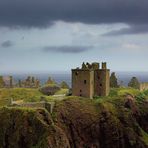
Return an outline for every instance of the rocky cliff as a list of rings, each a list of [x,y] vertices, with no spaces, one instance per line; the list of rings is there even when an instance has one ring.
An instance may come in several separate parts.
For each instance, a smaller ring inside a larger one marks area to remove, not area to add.
[[[78,98],[70,98],[56,103],[53,113],[50,115],[46,110],[40,109],[32,110],[34,109],[4,108],[0,108],[0,147],[3,148],[55,148],[148,148],[148,102],[146,101],[136,102],[132,96],[128,96],[125,98],[120,99],[116,98],[111,100],[103,100],[95,101],[86,99]]]

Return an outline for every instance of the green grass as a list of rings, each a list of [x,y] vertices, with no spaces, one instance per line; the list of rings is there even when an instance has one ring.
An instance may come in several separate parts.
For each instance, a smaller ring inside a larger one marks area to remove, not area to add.
[[[5,89],[0,89],[0,99],[7,98],[13,98],[14,100],[18,100],[22,99],[25,100],[26,98],[30,98],[35,96],[38,97],[36,96],[41,96],[42,94],[37,90],[39,89],[24,88],[3,88]]]
[[[126,87],[127,88],[122,87],[124,88],[112,88],[110,91],[109,97],[110,95],[111,97],[118,96],[124,96],[128,94],[130,94],[134,96],[138,95],[140,93],[141,92],[137,89]]]
[[[68,93],[68,89],[60,89],[59,91],[54,94],[56,95],[60,95],[67,94]]]
[[[49,87],[47,86],[51,87],[58,86],[58,85],[54,83],[55,84],[46,84],[42,86],[45,87]]]
[[[59,99],[52,96],[47,96],[42,94],[39,90],[40,89],[30,88],[2,88],[4,89],[0,89],[0,106],[4,106],[10,104],[10,99],[12,98],[14,101],[19,100],[23,100],[25,102],[31,102],[44,101],[42,100],[49,101],[57,100]],[[108,102],[106,101],[113,103],[119,101],[117,102],[121,102],[126,94],[130,94],[137,97],[137,101],[140,101],[146,98],[148,98],[148,91],[146,91],[140,92],[139,90],[131,88],[112,88],[110,92],[109,96],[105,97],[98,97],[98,96],[94,98],[95,102],[98,103],[102,101],[105,102],[103,101]],[[68,91],[68,89],[61,89],[54,95],[62,95],[67,93]],[[64,98],[67,99],[67,97]],[[79,97],[75,97],[76,98],[78,98]],[[73,99],[74,97],[73,95]]]
[[[145,143],[148,147],[148,133],[147,133],[143,130],[141,128],[142,135],[142,139]]]
[[[0,89],[0,106],[8,105],[10,102],[11,97],[14,101],[21,100],[23,100],[25,102],[33,102],[40,101],[41,97],[47,97],[43,95],[38,89],[24,88],[2,88],[4,89]]]
[[[94,97],[94,100],[97,102],[106,101],[104,102],[108,101],[108,102],[112,101],[113,102],[125,100],[124,99],[127,94],[129,94],[133,96],[138,96],[141,92],[139,90],[131,88],[111,88],[109,95],[110,96],[98,96]]]
[[[129,94],[136,97],[137,96],[141,93],[139,90],[131,88],[112,88],[110,91],[110,92],[109,96],[102,97],[98,96],[94,98],[94,102],[97,104],[101,104],[102,105],[113,113],[115,114],[117,113],[116,109],[119,108],[117,109],[123,108],[123,105],[125,101],[125,97],[128,93]]]
[[[19,100],[23,100],[25,102],[29,102],[46,101],[52,101],[58,98],[56,98],[52,96],[47,96],[43,94],[38,90],[40,89],[30,88],[3,88],[1,89],[0,90],[0,107],[3,106],[8,105],[10,104],[10,100],[13,99],[15,101]],[[68,92],[68,89],[60,89],[56,94],[56,95],[65,94]]]
[[[111,103],[115,106],[120,107],[122,107],[122,103],[123,105],[127,94],[129,94],[135,97],[136,102],[140,109],[144,112],[146,112],[146,109],[145,108],[141,108],[141,104],[142,104],[146,101],[144,100],[148,100],[148,90],[144,91],[142,91],[142,92],[136,89],[130,88],[112,88],[110,92],[109,96],[101,97],[98,96],[94,98],[95,103],[107,103],[105,102]]]

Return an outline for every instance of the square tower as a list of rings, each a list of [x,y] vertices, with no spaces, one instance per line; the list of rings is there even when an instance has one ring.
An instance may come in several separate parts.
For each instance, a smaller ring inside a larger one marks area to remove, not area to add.
[[[99,63],[93,63],[91,64],[87,63],[83,63],[81,69],[77,68],[76,69],[72,69],[72,95],[76,96],[80,96],[85,97],[92,98],[95,96],[106,96],[109,94],[110,86],[110,78],[109,69],[106,68],[106,63],[102,63],[102,67],[100,70],[99,65]]]
[[[72,72],[72,94],[75,96],[80,96],[84,97],[93,98],[94,94],[94,71],[87,69],[73,69]]]
[[[110,71],[108,68],[107,70],[106,63],[102,63],[102,68],[100,69],[96,69],[94,72],[94,96],[108,96],[110,91]]]

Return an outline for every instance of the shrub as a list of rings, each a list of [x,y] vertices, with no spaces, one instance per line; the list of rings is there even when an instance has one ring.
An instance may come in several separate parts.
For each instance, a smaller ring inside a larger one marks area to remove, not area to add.
[[[140,93],[136,96],[136,100],[141,102],[141,101],[145,100],[146,95],[144,93]]]
[[[118,87],[118,82],[117,78],[115,74],[115,72],[113,72],[112,74],[111,72],[110,81],[110,87],[114,88],[118,88],[119,86]]]
[[[59,89],[61,88],[56,85],[45,85],[47,86],[43,86],[40,90],[40,92],[44,94],[45,95],[49,95],[47,96],[51,95],[54,95],[57,91],[61,90]]]
[[[146,90],[143,92],[147,97],[148,95],[148,90]]]
[[[61,87],[61,88],[65,89],[69,89],[69,88],[68,84],[64,81],[63,82],[62,81],[60,85]]]
[[[113,97],[111,96],[118,96],[118,90],[116,89],[111,89],[109,95],[109,96]]]
[[[132,77],[132,78],[128,84],[128,86],[136,89],[139,89],[139,85],[140,85],[139,81],[136,77]]]

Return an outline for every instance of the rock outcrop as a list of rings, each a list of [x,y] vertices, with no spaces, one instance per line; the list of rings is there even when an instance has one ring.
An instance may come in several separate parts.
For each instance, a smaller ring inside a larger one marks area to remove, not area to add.
[[[43,109],[38,109],[36,110],[30,109],[10,108],[4,108],[0,109],[0,148],[51,148],[55,148],[70,147],[67,138],[62,130],[56,126],[55,126],[49,113]]]
[[[79,98],[72,98],[58,102],[56,104],[53,112],[50,116],[50,113],[43,109],[5,108],[0,108],[0,148],[31,148],[35,147],[40,148],[148,148],[148,104],[144,101],[140,103],[136,102],[134,98],[128,96],[127,98],[123,99],[119,99],[96,101]]]
[[[144,112],[140,111],[142,110],[133,102],[131,102],[132,108],[125,108],[123,100],[123,104],[117,100],[114,102],[105,102],[94,104],[90,101],[78,100],[66,100],[55,108],[57,115],[57,125],[65,131],[71,147],[74,148],[86,148],[84,147],[91,148],[148,148],[147,142],[148,138],[147,130],[148,126],[148,106],[145,105],[145,103],[141,104],[142,109],[146,108]],[[135,107],[138,110],[135,113]],[[147,135],[147,139],[145,139],[146,137]]]

